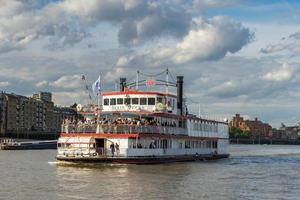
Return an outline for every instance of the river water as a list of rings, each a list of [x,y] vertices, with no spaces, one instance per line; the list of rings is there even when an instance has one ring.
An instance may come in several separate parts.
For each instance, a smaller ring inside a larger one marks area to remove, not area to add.
[[[217,161],[178,163],[154,165],[107,165],[75,166],[65,166],[57,165],[55,161],[55,150],[30,151],[0,151],[0,199],[20,199],[24,200],[49,199],[111,199],[115,200],[120,199],[211,199],[215,200],[242,199],[255,199],[259,200],[272,199],[279,199],[300,200],[300,146],[240,145],[231,145],[231,158]]]

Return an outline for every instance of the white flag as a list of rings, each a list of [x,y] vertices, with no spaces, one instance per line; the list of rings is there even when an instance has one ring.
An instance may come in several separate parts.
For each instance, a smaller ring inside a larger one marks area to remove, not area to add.
[[[94,83],[92,86],[92,89],[94,93],[97,93],[101,91],[101,84],[100,75],[99,77]]]

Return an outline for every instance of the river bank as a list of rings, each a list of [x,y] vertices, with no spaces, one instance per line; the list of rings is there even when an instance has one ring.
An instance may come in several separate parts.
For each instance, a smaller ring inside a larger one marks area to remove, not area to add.
[[[230,140],[230,144],[261,144],[278,145],[300,145],[300,141],[298,138],[298,140],[280,139],[264,139],[260,138],[254,139],[234,138],[231,138]]]

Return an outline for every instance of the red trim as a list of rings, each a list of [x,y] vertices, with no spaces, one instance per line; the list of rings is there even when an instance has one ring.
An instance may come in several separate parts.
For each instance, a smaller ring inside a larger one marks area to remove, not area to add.
[[[138,137],[138,134],[125,134],[121,133],[123,134],[109,133],[104,134],[102,133],[61,133],[60,136],[63,137],[80,137],[84,136],[89,137],[114,137],[121,138],[119,137],[124,138],[134,138]]]
[[[131,90],[129,91],[116,91],[106,92],[102,92],[102,96],[120,95],[128,95],[132,94],[149,95],[155,95],[168,96],[176,98],[177,96],[172,94],[159,92],[145,91],[139,91]]]

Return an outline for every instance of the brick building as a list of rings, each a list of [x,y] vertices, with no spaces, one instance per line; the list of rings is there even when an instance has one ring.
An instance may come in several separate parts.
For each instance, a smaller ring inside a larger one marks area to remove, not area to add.
[[[244,120],[244,118],[239,115],[241,114],[236,114],[233,118],[231,122],[229,124],[230,127],[235,127],[240,129],[243,131],[250,131],[252,135],[253,138],[260,138],[258,137],[264,138],[268,138],[272,137],[272,128],[269,124],[265,123],[264,123],[256,118],[254,119],[256,120]]]

